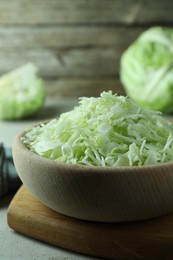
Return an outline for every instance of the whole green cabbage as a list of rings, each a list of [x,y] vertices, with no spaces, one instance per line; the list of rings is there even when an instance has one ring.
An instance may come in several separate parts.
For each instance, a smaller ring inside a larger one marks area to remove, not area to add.
[[[152,27],[141,34],[135,42],[130,45],[121,57],[120,64],[120,78],[127,95],[133,99],[142,107],[161,111],[165,113],[169,113],[173,112],[173,28],[159,27]]]
[[[45,87],[44,83],[42,79],[38,74],[38,69],[33,63],[29,63],[25,65],[8,73],[7,73],[0,77],[0,119],[6,120],[13,119],[18,119],[29,116],[33,115],[37,110],[41,108],[44,102],[45,98]]]

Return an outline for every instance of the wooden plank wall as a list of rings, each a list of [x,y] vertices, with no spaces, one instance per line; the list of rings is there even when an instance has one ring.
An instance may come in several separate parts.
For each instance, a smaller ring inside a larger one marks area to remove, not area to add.
[[[122,53],[127,47],[142,31],[151,26],[156,25],[168,25],[173,26],[173,1],[169,0],[159,0],[155,1],[147,0],[0,0],[0,75],[6,72],[30,61],[35,63],[40,69],[40,72],[46,82],[48,96],[69,97],[73,97],[97,95],[102,91],[111,89],[120,94],[124,93],[123,88],[119,81],[119,62]]]

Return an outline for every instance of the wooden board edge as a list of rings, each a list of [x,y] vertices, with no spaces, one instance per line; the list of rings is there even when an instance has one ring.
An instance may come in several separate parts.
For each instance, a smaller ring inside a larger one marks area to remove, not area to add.
[[[173,214],[149,221],[127,224],[102,224],[74,219],[55,212],[44,205],[31,195],[23,185],[18,191],[12,201],[8,209],[7,217],[9,226],[16,231],[37,240],[68,250],[82,254],[109,259],[145,259],[173,259],[173,252],[172,248],[173,244],[173,234],[170,232],[173,227]],[[32,214],[34,214],[34,210],[23,207],[22,203],[25,200],[30,200],[33,204],[35,203],[45,216],[40,215],[39,218],[35,218]],[[25,213],[25,219],[23,216]]]

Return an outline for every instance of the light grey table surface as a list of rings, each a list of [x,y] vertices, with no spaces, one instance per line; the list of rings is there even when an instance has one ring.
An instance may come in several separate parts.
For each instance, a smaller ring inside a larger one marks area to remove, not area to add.
[[[95,259],[99,259],[97,258],[91,257],[79,254],[43,243],[18,233],[9,228],[7,221],[7,210],[10,202],[13,196],[13,194],[7,196],[0,200],[0,260],[39,260],[78,260]],[[77,99],[75,100],[71,99],[65,100],[47,100],[44,108],[39,112],[35,118],[30,119],[26,120],[12,121],[0,121],[0,142],[4,143],[5,147],[11,147],[15,136],[21,131],[34,124],[43,120],[54,118],[59,116],[63,112],[71,110],[77,103]]]

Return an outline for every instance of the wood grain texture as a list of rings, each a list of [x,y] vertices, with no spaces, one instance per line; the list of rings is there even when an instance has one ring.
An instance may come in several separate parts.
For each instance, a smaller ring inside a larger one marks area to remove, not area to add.
[[[37,25],[33,26],[27,26],[23,25],[19,26],[0,26],[0,50],[5,51],[12,51],[20,49],[35,49],[46,48],[51,50],[58,49],[66,50],[71,49],[77,49],[88,48],[113,47],[120,51],[127,47],[145,28],[137,27],[131,29],[124,27],[113,26],[99,25],[101,26],[94,25],[90,26],[87,24],[83,25],[47,25],[41,26]]]
[[[88,76],[111,76],[116,75],[116,71],[118,70],[118,65],[119,55],[115,48],[99,49],[89,48],[85,50],[77,49],[67,50],[56,50],[58,51],[43,49],[35,50],[35,49],[11,51],[11,52],[0,52],[0,72],[1,74],[5,73],[8,69],[11,70],[18,67],[23,65],[28,62],[32,62],[38,66],[40,70],[41,75],[46,78],[47,77],[60,77],[79,76],[83,77]]]
[[[32,1],[22,0],[15,0],[11,1],[0,1],[0,8],[1,12],[0,19],[0,24],[51,24],[55,23],[70,24],[79,24],[86,23],[90,24],[95,23],[104,23],[108,24],[113,23],[119,23],[128,25],[148,23],[161,21],[168,21],[168,19],[173,23],[172,8],[171,8],[173,4],[171,0],[162,1],[164,0],[153,1],[145,0],[107,0],[69,0],[36,0]]]
[[[75,26],[50,27],[46,26],[42,27],[23,27],[11,26],[9,27],[0,27],[0,57],[0,74],[5,73],[30,61],[34,63],[39,67],[41,75],[45,79],[47,88],[47,93],[59,96],[74,96],[74,92],[78,96],[85,94],[86,96],[98,94],[104,90],[112,89],[119,93],[123,93],[122,87],[118,79],[120,55],[123,50],[142,29],[136,29],[129,31],[124,28],[107,28],[104,26],[99,27]],[[125,41],[123,35],[128,33],[128,36]],[[47,84],[48,80],[52,84]]]
[[[125,95],[125,93],[121,84],[119,80],[115,77],[105,77],[99,76],[101,77],[94,77],[90,78],[84,77],[79,77],[60,78],[56,80],[46,80],[47,92],[48,96],[52,98],[57,96],[58,97],[65,97],[69,98],[72,97],[91,96],[89,95],[95,96],[99,96],[101,92],[106,91],[112,90],[113,92],[121,95]]]
[[[13,199],[8,210],[8,225],[16,231],[28,236],[56,246],[89,255],[102,257],[106,259],[139,259],[165,259],[169,260],[173,259],[173,252],[172,248],[173,244],[173,214],[169,214],[162,217],[148,221],[119,224],[111,224],[83,221],[68,217],[58,213],[50,209],[37,200],[23,185]]]
[[[72,95],[76,93],[78,97],[86,85],[84,92],[89,96],[99,92],[102,87],[99,87],[96,91],[93,87],[96,81],[95,78],[100,77],[101,86],[107,81],[106,89],[110,88],[110,82],[114,77],[120,88],[120,93],[125,92],[119,80],[120,60],[121,56],[124,51],[137,37],[142,32],[151,26],[158,25],[166,25],[173,26],[173,18],[172,14],[173,4],[172,0],[160,0],[156,1],[142,0],[70,0],[37,0],[33,1],[21,0],[15,0],[11,1],[0,1],[0,75],[24,64],[31,61],[37,65],[40,69],[41,74],[45,80],[54,81],[54,86],[57,85],[57,90],[47,85],[48,93],[53,93],[58,96],[62,88],[61,81],[67,81],[69,89],[68,93]],[[74,85],[74,76],[79,83],[80,79],[84,83],[81,90],[78,85]],[[66,91],[64,88],[60,95],[66,97]],[[95,88],[100,85],[96,84]]]

